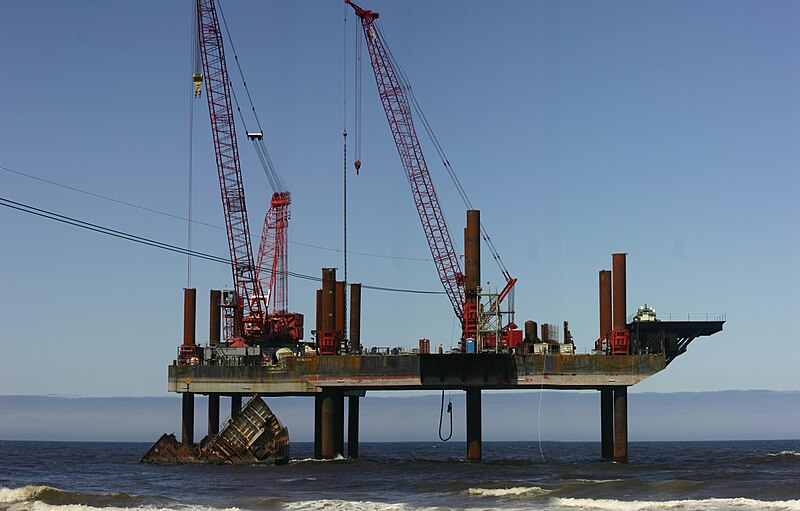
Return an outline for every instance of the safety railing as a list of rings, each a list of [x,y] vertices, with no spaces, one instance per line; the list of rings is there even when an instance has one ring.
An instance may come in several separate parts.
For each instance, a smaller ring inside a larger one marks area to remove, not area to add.
[[[726,321],[726,313],[657,313],[657,321],[688,321],[692,322],[709,321]],[[636,314],[632,314],[627,317],[627,322],[632,322],[636,316]]]

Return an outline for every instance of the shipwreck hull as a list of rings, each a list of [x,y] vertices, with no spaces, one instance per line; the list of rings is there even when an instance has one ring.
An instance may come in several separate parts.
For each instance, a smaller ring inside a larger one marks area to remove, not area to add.
[[[289,439],[288,432],[268,406],[258,395],[254,395],[243,409],[231,418],[226,426],[215,436],[205,438],[198,444],[186,445],[177,440],[174,434],[164,434],[144,455],[140,462],[164,465],[202,463],[223,465],[240,464],[283,464],[289,461]]]

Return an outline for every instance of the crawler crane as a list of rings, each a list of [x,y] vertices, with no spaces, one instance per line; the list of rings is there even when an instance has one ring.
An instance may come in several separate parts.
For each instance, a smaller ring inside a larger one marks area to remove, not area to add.
[[[282,345],[295,343],[303,337],[303,315],[287,311],[287,235],[291,195],[270,164],[268,175],[274,191],[264,223],[257,261],[253,255],[233,111],[231,85],[227,69],[221,28],[214,0],[197,0],[196,7],[199,48],[202,59],[202,75],[194,74],[195,94],[199,93],[201,83],[205,83],[230,254],[234,288],[233,298],[222,305],[230,312],[226,316],[226,337],[234,346],[253,345]],[[262,145],[263,135],[260,131],[246,134],[260,149],[259,156],[264,164],[266,152]],[[271,303],[273,312],[268,312]]]
[[[441,283],[462,326],[462,349],[467,338],[475,339],[482,327],[479,323],[479,317],[493,317],[499,310],[500,304],[510,293],[516,282],[505,269],[491,243],[489,247],[495,260],[500,263],[506,285],[479,315],[480,299],[477,289],[465,289],[465,278],[432,181],[414,126],[408,96],[391,54],[378,27],[375,23],[380,14],[362,8],[350,0],[345,0],[354,10],[361,22],[380,98],[403,166],[412,189],[415,204]],[[504,338],[517,328],[513,321],[501,328],[501,334]],[[496,338],[488,341],[497,347]],[[360,160],[355,163],[358,170],[361,165]]]

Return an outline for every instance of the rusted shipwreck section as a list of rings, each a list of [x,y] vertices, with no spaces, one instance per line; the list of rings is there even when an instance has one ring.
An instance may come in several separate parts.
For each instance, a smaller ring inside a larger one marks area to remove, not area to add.
[[[287,428],[283,427],[272,411],[258,395],[253,395],[244,408],[233,416],[225,428],[212,437],[206,437],[198,444],[188,445],[177,440],[174,434],[164,434],[144,455],[140,462],[167,465],[178,464],[205,463],[225,465],[269,463],[280,464],[287,463],[289,458],[289,440]]]

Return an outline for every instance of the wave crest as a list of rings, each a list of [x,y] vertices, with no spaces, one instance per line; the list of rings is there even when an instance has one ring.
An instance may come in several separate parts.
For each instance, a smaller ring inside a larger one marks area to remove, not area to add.
[[[53,487],[41,485],[33,485],[17,488],[12,488],[0,487],[0,503],[12,503],[36,500],[43,494],[47,492],[61,492],[63,491]]]
[[[329,459],[318,459],[312,458],[294,459],[290,459],[289,464],[310,463],[323,463],[341,461],[349,461],[349,458],[344,457],[342,454],[337,454],[335,458]]]
[[[789,458],[800,457],[800,452],[785,450],[778,453],[769,453],[765,455],[768,457],[772,457]]]
[[[549,491],[539,487],[513,487],[509,488],[470,488],[467,490],[467,494],[472,495],[490,497],[516,497],[533,494],[538,495],[548,493]]]
[[[552,502],[559,506],[590,510],[613,511],[645,511],[678,509],[711,511],[716,510],[725,510],[733,508],[744,510],[800,511],[800,500],[774,501],[766,501],[744,498],[713,498],[698,500],[689,499],[685,500],[659,501],[623,501],[611,499],[589,499],[567,498],[555,498]]]
[[[240,511],[236,508],[228,508],[224,510],[205,506],[189,506],[178,503],[166,497],[153,497],[124,493],[110,493],[100,494],[73,492],[45,485],[30,485],[17,488],[0,487],[0,510],[15,511],[128,511],[135,509],[150,511]]]
[[[296,511],[314,511],[318,510],[333,511],[404,511],[413,509],[405,504],[393,503],[386,503],[370,501],[351,501],[332,499],[322,499],[320,500],[303,501],[289,502],[284,504],[285,509]]]

